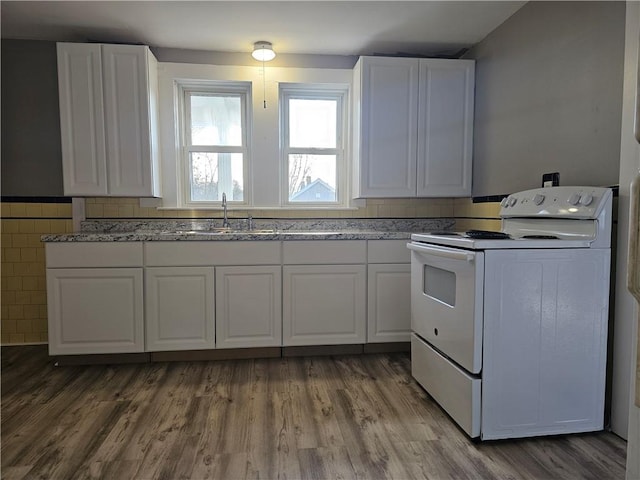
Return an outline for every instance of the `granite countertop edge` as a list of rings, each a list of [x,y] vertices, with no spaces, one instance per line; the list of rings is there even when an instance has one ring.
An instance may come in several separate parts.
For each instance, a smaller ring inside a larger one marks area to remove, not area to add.
[[[453,226],[454,220],[441,218],[433,219],[409,218],[395,219],[255,219],[253,228],[247,228],[247,220],[235,219],[229,222],[228,229],[215,220],[188,219],[182,220],[92,220],[82,222],[80,232],[60,234],[46,234],[41,237],[42,242],[124,242],[169,241],[276,241],[299,240],[379,240],[410,239],[411,233],[445,229]]]
[[[41,237],[42,242],[129,242],[152,241],[275,241],[298,240],[377,240],[410,239],[411,234],[416,232],[362,231],[316,231],[312,232],[296,231],[277,231],[266,233],[244,232],[235,232],[225,233],[215,232],[211,233],[205,232],[133,232],[111,233],[82,233],[60,234],[48,234]]]

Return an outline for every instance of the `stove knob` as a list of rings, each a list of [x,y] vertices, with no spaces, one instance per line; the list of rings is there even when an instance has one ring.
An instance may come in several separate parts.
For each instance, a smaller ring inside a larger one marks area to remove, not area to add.
[[[536,194],[533,198],[533,203],[534,201],[535,205],[540,205],[544,202],[545,196],[541,194]]]
[[[502,199],[500,203],[501,207],[507,207],[507,199],[506,197]]]
[[[594,199],[592,194],[586,194],[581,197],[580,202],[582,205],[586,206],[590,205],[593,201]]]
[[[509,197],[508,200],[508,205],[509,207],[513,207],[517,203],[517,199],[514,197]]]
[[[572,205],[576,205],[579,203],[580,199],[580,194],[578,193],[574,193],[569,197],[568,202],[568,203]]]

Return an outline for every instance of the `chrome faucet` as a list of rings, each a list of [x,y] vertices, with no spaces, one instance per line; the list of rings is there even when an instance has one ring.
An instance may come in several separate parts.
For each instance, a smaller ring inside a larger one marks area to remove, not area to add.
[[[227,211],[227,204],[226,193],[223,192],[222,195],[223,218],[223,225],[222,223],[223,228],[229,228],[230,224],[228,220]]]

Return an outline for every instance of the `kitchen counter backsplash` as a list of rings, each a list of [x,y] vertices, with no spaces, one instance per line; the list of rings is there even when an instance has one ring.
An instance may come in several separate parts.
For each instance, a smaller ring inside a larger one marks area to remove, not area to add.
[[[343,239],[399,239],[410,238],[410,233],[452,229],[455,222],[452,218],[414,219],[404,218],[400,219],[253,219],[253,229],[249,229],[248,219],[230,219],[230,231],[221,233],[222,225],[221,219],[211,220],[122,220],[117,221],[101,220],[84,221],[81,225],[81,232],[69,234],[54,234],[42,236],[42,241],[49,242],[74,241],[78,242],[97,241],[162,241],[185,240],[228,240]]]

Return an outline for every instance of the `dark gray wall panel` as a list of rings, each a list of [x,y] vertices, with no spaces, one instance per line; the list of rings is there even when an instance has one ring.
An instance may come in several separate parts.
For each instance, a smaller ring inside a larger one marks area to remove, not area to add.
[[[3,196],[59,196],[63,194],[62,169],[57,74],[56,42],[13,40],[2,39],[1,46],[1,191]]]

